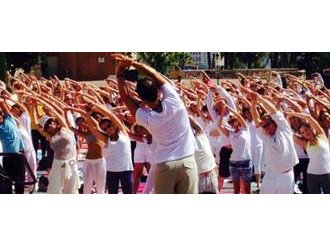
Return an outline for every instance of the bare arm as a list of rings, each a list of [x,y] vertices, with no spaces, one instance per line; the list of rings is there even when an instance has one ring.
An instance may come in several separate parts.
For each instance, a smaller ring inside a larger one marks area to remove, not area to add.
[[[125,125],[111,112],[106,108],[102,106],[96,104],[92,102],[89,102],[93,105],[92,109],[97,112],[106,117],[110,119],[117,128],[124,133],[127,134],[127,129]]]
[[[126,66],[127,67],[132,66],[136,68],[139,72],[141,72],[150,78],[156,83],[159,88],[166,83],[168,83],[168,81],[158,72],[149,66],[145,64],[134,61],[120,54],[115,54],[111,56],[115,59],[115,60],[123,62]]]
[[[46,108],[51,112],[61,126],[61,127],[68,128],[68,126],[63,115],[64,114],[63,110],[59,111],[61,112],[61,114],[56,110],[48,103],[40,97],[35,97],[35,99],[40,101],[44,106]]]
[[[225,135],[227,138],[229,135],[229,131],[222,126],[223,120],[223,116],[221,116],[218,122],[218,127],[221,133]]]
[[[315,131],[317,135],[321,135],[322,137],[327,138],[325,133],[323,129],[319,124],[313,117],[308,114],[303,113],[287,112],[287,115],[297,117],[309,122],[309,123],[311,126]]]

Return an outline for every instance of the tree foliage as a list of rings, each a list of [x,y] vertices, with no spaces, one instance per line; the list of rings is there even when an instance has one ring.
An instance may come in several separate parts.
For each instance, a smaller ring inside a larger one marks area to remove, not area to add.
[[[168,74],[170,71],[175,69],[176,68],[184,68],[185,65],[193,62],[193,60],[190,53],[180,52],[141,52],[137,53],[137,55],[138,60],[146,63],[160,72],[164,74]]]
[[[270,53],[264,52],[226,52],[222,53],[225,58],[225,69],[245,69],[258,68],[262,68],[266,67],[269,57]]]

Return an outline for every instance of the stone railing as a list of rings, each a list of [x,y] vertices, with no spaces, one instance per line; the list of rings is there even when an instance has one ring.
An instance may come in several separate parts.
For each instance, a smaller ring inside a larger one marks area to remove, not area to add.
[[[237,78],[237,73],[240,73],[244,75],[253,75],[261,77],[263,79],[269,79],[270,73],[272,71],[274,71],[278,72],[282,75],[286,74],[290,74],[302,79],[306,79],[306,74],[304,70],[299,70],[295,68],[273,68],[269,69],[248,69],[226,70],[205,70],[209,77],[213,79],[226,79]],[[202,74],[202,70],[182,70],[181,69],[180,74],[183,79],[187,79],[191,77],[191,76],[199,78],[201,78]]]

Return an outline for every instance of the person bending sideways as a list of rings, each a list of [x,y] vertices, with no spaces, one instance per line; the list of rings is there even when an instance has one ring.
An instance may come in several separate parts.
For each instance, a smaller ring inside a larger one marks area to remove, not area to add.
[[[294,175],[293,168],[299,161],[294,146],[293,137],[293,133],[283,114],[276,109],[274,105],[257,93],[251,93],[251,98],[254,106],[252,112],[253,118],[256,124],[257,131],[264,144],[265,159],[266,169],[260,192],[262,194],[293,194],[294,190]],[[260,119],[256,106],[258,103],[263,105],[268,113]]]
[[[175,89],[166,78],[152,68],[144,64],[129,59],[122,55],[117,54],[113,56],[119,63],[117,74],[119,92],[122,100],[135,118],[137,123],[145,127],[153,137],[156,144],[155,158],[157,166],[155,175],[154,186],[154,191],[156,194],[163,193],[170,194],[175,193],[179,194],[192,193],[198,193],[198,177],[197,166],[194,157],[196,145],[193,133],[190,124],[188,114],[184,105]],[[130,96],[125,85],[125,69],[131,66],[148,77],[137,82],[136,91],[142,102],[140,102]],[[140,106],[140,103],[144,103],[145,107]]]

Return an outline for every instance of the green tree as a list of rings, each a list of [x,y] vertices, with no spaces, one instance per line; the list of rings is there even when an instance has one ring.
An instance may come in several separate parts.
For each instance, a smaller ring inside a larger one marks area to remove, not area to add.
[[[184,64],[192,63],[192,58],[190,54],[191,53],[179,52],[138,52],[137,54],[137,58],[139,61],[147,63],[149,65],[154,68],[158,71],[164,74],[168,74],[169,72],[177,67],[181,68],[181,69],[186,65]]]
[[[270,53],[264,52],[224,52],[223,55],[225,58],[225,69],[242,69],[261,68],[265,68],[267,64],[269,57]]]

